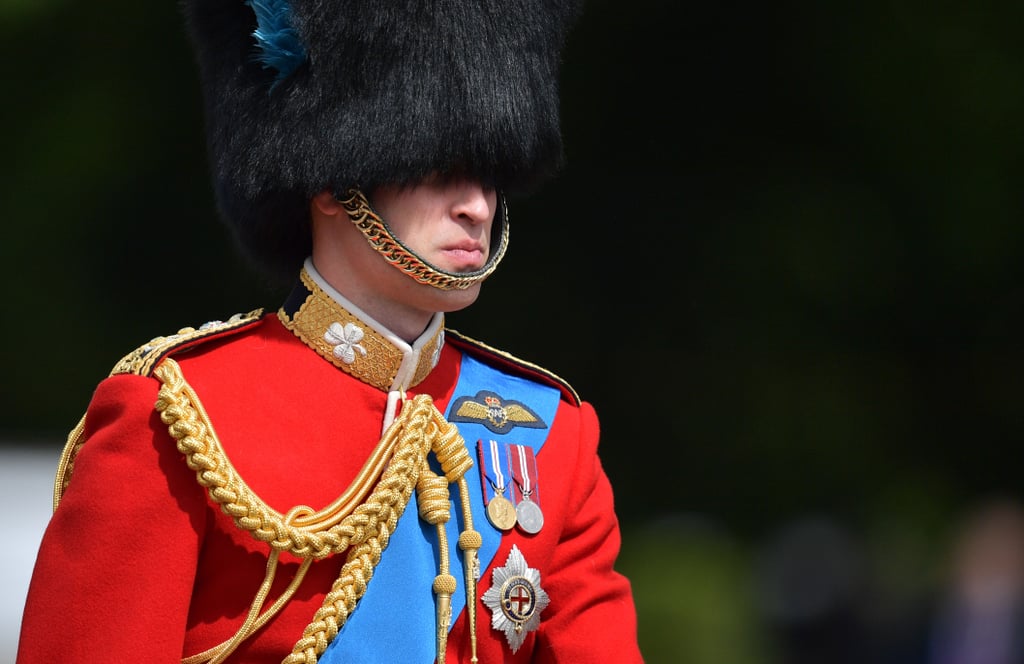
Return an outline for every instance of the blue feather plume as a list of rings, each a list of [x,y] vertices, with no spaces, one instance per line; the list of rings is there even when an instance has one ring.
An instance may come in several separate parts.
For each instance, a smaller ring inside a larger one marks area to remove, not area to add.
[[[305,48],[291,22],[291,7],[288,0],[246,0],[246,4],[252,8],[257,20],[257,29],[253,32],[259,52],[256,59],[266,68],[278,71],[275,84],[286,78],[306,60]]]

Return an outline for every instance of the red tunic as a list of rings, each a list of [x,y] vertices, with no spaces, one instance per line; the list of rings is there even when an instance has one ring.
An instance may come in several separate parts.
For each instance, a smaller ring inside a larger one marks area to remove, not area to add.
[[[130,661],[173,664],[229,639],[241,625],[265,573],[269,547],[241,529],[208,497],[154,408],[161,382],[149,373],[113,375],[99,384],[86,413],[84,439],[70,482],[42,540],[24,613],[17,664]],[[282,513],[299,504],[322,509],[348,487],[379,440],[388,393],[346,373],[310,349],[272,314],[245,327],[192,344],[172,354],[205,408],[219,440],[239,475],[266,503]],[[565,387],[539,461],[546,471],[543,489],[544,528],[533,537],[514,530],[505,534],[491,567],[503,565],[513,544],[539,573],[550,600],[538,628],[513,655],[502,633],[491,627],[491,611],[478,599],[491,584],[491,568],[481,572],[477,595],[477,632],[479,662],[639,662],[635,610],[628,581],[612,569],[621,543],[611,488],[597,456],[598,422],[594,410]],[[279,663],[290,653],[336,579],[344,556],[337,555],[315,562],[293,598],[273,620],[245,641],[227,662]],[[457,381],[462,353],[550,383],[552,378],[450,334],[435,368],[407,394],[429,394],[443,413]],[[470,662],[465,610],[450,630],[447,662]],[[279,596],[299,566],[299,558],[284,553],[266,607]],[[390,662],[385,635],[381,635],[380,662]],[[404,629],[398,597],[394,630]]]

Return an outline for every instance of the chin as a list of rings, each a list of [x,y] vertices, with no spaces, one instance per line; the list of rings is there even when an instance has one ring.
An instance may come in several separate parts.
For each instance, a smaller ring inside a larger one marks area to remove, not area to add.
[[[480,294],[481,284],[478,283],[464,290],[457,290],[443,291],[430,286],[427,286],[433,293],[438,305],[435,310],[447,313],[461,310],[469,306],[475,302]]]

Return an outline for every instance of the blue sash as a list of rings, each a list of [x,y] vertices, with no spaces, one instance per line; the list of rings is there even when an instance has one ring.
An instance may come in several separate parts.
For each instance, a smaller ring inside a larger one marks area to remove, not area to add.
[[[438,540],[435,527],[419,518],[414,494],[399,520],[364,595],[336,637],[318,660],[322,664],[397,662],[413,664],[434,662],[436,656],[436,608],[432,584],[439,570]],[[497,440],[532,447],[537,453],[544,443],[561,398],[558,389],[503,373],[463,354],[460,375],[446,417],[458,427],[476,463],[467,473],[474,529],[481,533],[483,541],[479,554],[481,572],[487,569],[499,546],[502,533],[491,525],[485,514],[479,464],[476,452],[478,440]],[[462,401],[473,398],[482,392],[498,395],[504,403],[516,402],[528,406],[545,426],[520,426],[498,434],[484,422],[454,421],[452,410]],[[462,551],[458,549],[458,533],[465,527],[456,486],[451,484],[452,515],[446,526],[451,565],[450,573],[459,581],[451,599],[452,626],[466,606]]]

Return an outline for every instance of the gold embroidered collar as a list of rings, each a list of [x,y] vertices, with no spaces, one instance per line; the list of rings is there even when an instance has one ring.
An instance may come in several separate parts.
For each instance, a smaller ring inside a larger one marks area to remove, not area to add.
[[[306,344],[335,366],[363,381],[384,391],[405,390],[419,384],[437,364],[443,344],[443,313],[436,314],[424,333],[411,345],[393,334],[349,302],[321,278],[308,258],[300,274],[300,280],[278,312],[280,321]]]

